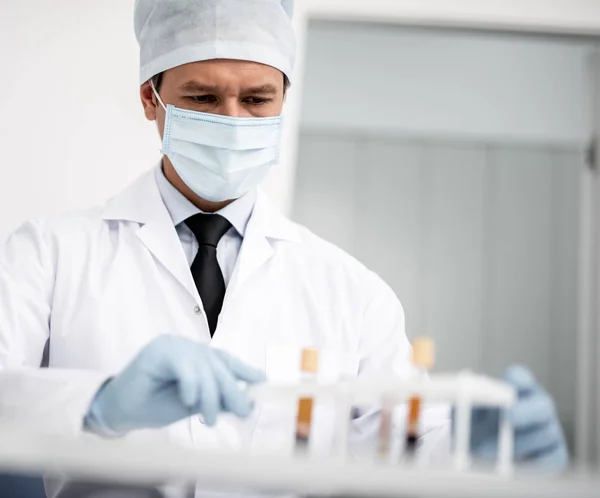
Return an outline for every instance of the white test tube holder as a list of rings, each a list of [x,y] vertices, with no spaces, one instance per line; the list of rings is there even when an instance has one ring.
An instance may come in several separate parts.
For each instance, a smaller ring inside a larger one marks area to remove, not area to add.
[[[501,381],[464,371],[454,375],[434,374],[425,379],[411,379],[407,380],[384,378],[358,379],[332,383],[288,383],[284,384],[268,383],[249,388],[249,395],[256,402],[270,401],[291,402],[297,401],[301,397],[312,397],[316,399],[333,399],[336,403],[335,446],[331,457],[340,460],[345,460],[350,419],[350,406],[378,406],[383,398],[391,393],[396,400],[408,399],[410,395],[418,395],[429,403],[442,403],[455,406],[455,420],[453,466],[456,471],[468,471],[471,467],[470,442],[471,413],[474,405],[499,408],[501,414],[498,441],[498,456],[495,472],[500,475],[510,475],[513,470],[513,429],[509,419],[506,415],[508,409],[514,404],[516,396],[512,387]]]

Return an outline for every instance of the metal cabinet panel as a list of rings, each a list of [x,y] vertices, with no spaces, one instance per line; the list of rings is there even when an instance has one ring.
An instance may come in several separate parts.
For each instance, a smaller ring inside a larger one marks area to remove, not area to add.
[[[389,283],[400,298],[406,312],[408,336],[427,334],[435,338],[438,351],[437,371],[468,368],[499,376],[509,363],[526,363],[555,397],[562,418],[571,437],[575,416],[579,175],[582,165],[582,152],[573,149],[556,147],[398,137],[372,138],[364,135],[302,134],[295,206],[296,220],[350,252]]]

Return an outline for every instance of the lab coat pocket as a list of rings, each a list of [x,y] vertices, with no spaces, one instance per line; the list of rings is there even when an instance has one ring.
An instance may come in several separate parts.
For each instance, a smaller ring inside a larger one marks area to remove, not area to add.
[[[288,401],[266,400],[259,406],[258,420],[252,440],[252,447],[255,451],[290,455],[294,448],[297,405],[297,400]],[[301,377],[300,362],[302,348],[271,345],[266,345],[266,370],[268,381],[275,384],[283,384],[299,382]],[[317,382],[331,384],[343,379],[354,378],[358,374],[359,356],[355,353],[328,348],[319,350],[319,369],[317,375]],[[319,453],[328,451],[332,445],[336,415],[336,403],[332,400],[316,399],[313,406],[310,448],[311,453]]]

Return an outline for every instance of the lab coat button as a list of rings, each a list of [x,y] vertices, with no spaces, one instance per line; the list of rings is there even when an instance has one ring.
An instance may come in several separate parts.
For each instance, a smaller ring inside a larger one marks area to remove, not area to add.
[[[194,311],[195,314],[198,315],[202,314],[202,310],[200,306],[195,306]]]

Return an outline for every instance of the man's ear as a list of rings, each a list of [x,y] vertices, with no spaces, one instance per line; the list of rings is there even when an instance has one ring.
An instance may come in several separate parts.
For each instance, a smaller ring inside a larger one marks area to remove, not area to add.
[[[153,121],[157,120],[157,110],[158,104],[152,88],[149,81],[140,86],[140,96],[145,115],[148,120]]]

